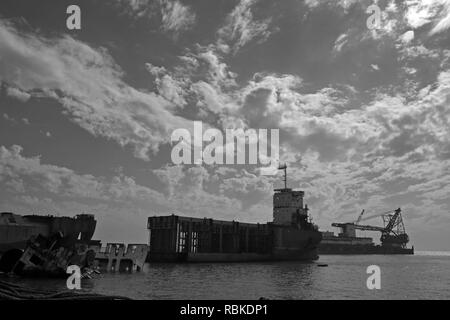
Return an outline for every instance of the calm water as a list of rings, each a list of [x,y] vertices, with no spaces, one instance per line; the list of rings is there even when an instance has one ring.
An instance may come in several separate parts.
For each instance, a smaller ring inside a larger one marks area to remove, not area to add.
[[[339,256],[335,255],[323,256],[315,263],[282,262],[272,263],[196,264],[158,264],[146,265],[144,272],[132,274],[101,274],[90,280],[82,280],[82,286],[85,291],[126,296],[137,299],[257,299],[261,297],[272,299],[450,299],[450,254],[428,253],[419,253],[413,256]],[[381,290],[368,290],[366,286],[366,267],[375,264],[381,268]],[[14,279],[13,281],[29,285],[36,288],[65,289],[65,280],[28,280]],[[319,267],[317,263],[328,264],[328,267]]]

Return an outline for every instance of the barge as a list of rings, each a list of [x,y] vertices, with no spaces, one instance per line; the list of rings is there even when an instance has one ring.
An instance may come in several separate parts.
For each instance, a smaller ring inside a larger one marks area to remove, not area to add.
[[[414,247],[408,248],[409,237],[405,231],[405,228],[401,214],[401,208],[363,219],[364,209],[360,214],[358,218],[355,222],[343,223],[333,223],[332,226],[340,228],[341,232],[337,236],[332,232],[327,231],[322,233],[323,239],[318,248],[319,254],[337,254],[341,255],[352,254],[414,254]],[[368,237],[357,237],[356,232],[357,230],[381,232],[380,244],[375,244],[372,238]],[[360,221],[373,218],[381,215],[383,220],[384,226],[360,225]]]
[[[286,187],[286,166],[282,166],[284,173],[284,188],[274,190],[273,201],[273,221],[264,224],[254,223],[243,223],[236,221],[225,221],[206,218],[198,218],[173,215],[148,217],[149,243],[148,262],[231,262],[264,261],[299,260],[310,261],[318,259],[317,247],[322,238],[317,226],[313,224],[309,215],[307,205],[303,203],[304,191],[297,191]]]

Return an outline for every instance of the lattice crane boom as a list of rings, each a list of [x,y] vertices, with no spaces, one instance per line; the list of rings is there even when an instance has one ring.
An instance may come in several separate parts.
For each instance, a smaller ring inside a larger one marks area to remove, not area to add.
[[[361,219],[364,213],[364,209],[354,223],[332,223],[332,227],[338,227],[342,229],[342,233],[350,237],[355,236],[355,230],[374,231],[382,232],[381,242],[387,244],[393,244],[400,245],[404,247],[409,240],[409,238],[406,233],[401,214],[401,210],[399,207],[398,209],[389,211],[384,213],[371,216]],[[369,219],[377,216],[381,216],[384,223],[384,227],[367,225],[356,224],[361,221]]]

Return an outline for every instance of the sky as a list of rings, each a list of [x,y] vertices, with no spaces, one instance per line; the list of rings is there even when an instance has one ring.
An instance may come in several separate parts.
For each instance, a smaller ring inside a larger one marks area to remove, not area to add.
[[[147,217],[170,214],[263,223],[272,220],[272,189],[281,186],[281,175],[265,176],[255,165],[175,165],[171,159],[171,133],[180,128],[192,130],[194,121],[202,121],[203,126],[223,131],[229,128],[278,129],[280,133],[280,162],[288,164],[288,187],[304,190],[311,217],[321,230],[332,230],[331,223],[354,221],[363,208],[368,216],[401,207],[407,232],[416,250],[448,250],[450,242],[450,0],[361,1],[353,0],[139,0],[41,1],[1,0],[0,5],[0,210],[22,214],[74,215],[80,213],[94,213],[99,224],[94,237],[103,241],[148,242]],[[77,4],[81,10],[81,30],[69,30],[66,25],[68,5]],[[380,24],[369,29],[370,6],[376,4],[380,10]],[[381,217],[365,222],[381,226]],[[380,234],[366,233],[377,240]]]

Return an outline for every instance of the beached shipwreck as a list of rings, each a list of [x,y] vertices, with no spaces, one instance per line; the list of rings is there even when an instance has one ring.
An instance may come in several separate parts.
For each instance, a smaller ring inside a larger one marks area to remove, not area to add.
[[[134,244],[127,246],[120,243],[108,243],[104,249],[100,241],[92,240],[97,221],[93,215],[81,214],[74,217],[62,217],[31,215],[24,216],[3,212],[0,216],[0,272],[11,273],[22,276],[36,276],[67,277],[66,268],[74,265],[79,267],[83,277],[89,277],[92,273],[102,271],[138,271],[142,269],[147,255],[148,248],[147,244]]]

